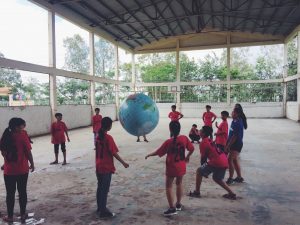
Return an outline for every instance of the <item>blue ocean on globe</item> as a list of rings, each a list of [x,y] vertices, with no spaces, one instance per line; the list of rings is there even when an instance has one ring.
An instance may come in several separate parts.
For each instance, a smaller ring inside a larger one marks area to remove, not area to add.
[[[121,124],[126,131],[131,134],[135,136],[140,136],[148,134],[156,127],[159,121],[159,112],[155,102],[151,98],[146,95],[142,93],[136,93],[138,94],[133,94],[127,97],[124,101],[120,107],[119,112],[119,119]]]

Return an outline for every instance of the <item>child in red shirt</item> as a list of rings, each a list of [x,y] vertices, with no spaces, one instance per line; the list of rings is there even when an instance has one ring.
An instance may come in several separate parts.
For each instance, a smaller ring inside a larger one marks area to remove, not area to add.
[[[157,156],[161,157],[167,154],[166,161],[166,193],[169,205],[169,209],[163,213],[165,216],[169,216],[177,214],[177,210],[178,211],[182,210],[181,200],[182,196],[182,181],[183,177],[186,172],[186,162],[189,162],[190,155],[194,152],[194,147],[186,136],[182,135],[179,135],[181,127],[179,121],[171,121],[169,125],[170,132],[173,132],[174,137],[167,140],[161,145],[161,147],[152,153],[148,154],[145,158],[146,159],[151,156]],[[172,190],[172,185],[175,178],[176,178],[176,193],[177,201],[175,207],[174,206]],[[185,149],[186,149],[190,152],[185,157]]]
[[[226,171],[228,167],[228,160],[226,156],[222,151],[217,148],[209,137],[212,132],[212,128],[208,126],[203,126],[200,131],[200,135],[202,139],[200,145],[201,163],[201,167],[197,168],[196,181],[196,187],[194,192],[190,192],[190,197],[200,197],[200,188],[202,181],[202,177],[208,178],[209,174],[213,173],[213,180],[229,193],[222,196],[225,198],[236,200],[236,194],[234,194],[227,184],[223,181]],[[208,158],[208,163],[207,161]]]
[[[115,216],[115,214],[111,212],[106,206],[107,202],[107,198],[110,186],[112,174],[115,172],[114,159],[115,158],[126,168],[130,167],[118,154],[118,149],[116,145],[112,136],[106,133],[111,130],[112,124],[112,120],[108,117],[104,117],[101,122],[101,127],[99,131],[96,143],[96,173],[98,182],[97,195],[97,211],[99,214],[100,218],[109,218]]]
[[[95,108],[95,114],[92,118],[92,123],[94,138],[94,145],[96,149],[96,142],[97,134],[99,131],[101,127],[102,114],[101,116],[100,114],[100,110],[99,108]]]
[[[51,141],[54,146],[55,157],[55,161],[54,161],[49,164],[58,164],[59,145],[61,145],[61,150],[63,153],[64,160],[62,164],[62,165],[66,165],[66,147],[65,143],[66,141],[65,134],[66,134],[68,142],[70,142],[70,140],[68,134],[68,129],[66,125],[62,120],[62,114],[60,113],[56,113],[55,116],[57,120],[56,122],[52,123],[51,127],[51,131],[52,139]]]
[[[223,153],[225,148],[228,136],[228,126],[227,119],[229,115],[230,114],[226,111],[222,111],[221,114],[222,122],[218,125],[217,121],[215,124],[218,130],[217,131],[214,135],[216,136],[215,142],[218,148],[222,150]]]
[[[12,118],[9,122],[9,126],[4,132],[1,138],[0,144],[0,148],[2,155],[4,158],[4,178],[6,189],[6,193],[7,215],[4,219],[7,223],[12,223],[13,219],[15,199],[16,185],[18,190],[19,195],[19,199],[21,219],[22,223],[25,223],[26,216],[27,194],[27,183],[29,170],[30,168],[32,173],[34,170],[34,165],[33,158],[31,152],[31,146],[26,132],[23,131],[25,125],[25,121],[20,118]],[[28,162],[31,162],[29,167]]]
[[[172,111],[170,112],[168,116],[171,120],[172,121],[179,121],[183,116],[183,114],[179,113],[181,112],[176,111],[176,105],[172,105],[171,108]]]
[[[179,113],[181,112],[176,111],[176,105],[172,105],[171,108],[172,111],[170,112],[168,116],[171,120],[172,121],[178,121],[178,123],[180,119],[183,118],[183,114]],[[172,132],[170,132],[170,137],[174,136],[173,135]]]
[[[193,124],[191,129],[189,133],[189,136],[191,140],[191,143],[194,143],[194,141],[197,141],[197,143],[201,143],[199,142],[200,138],[199,131],[198,132],[197,125],[195,124]]]
[[[218,117],[212,112],[211,111],[211,107],[210,105],[206,105],[206,112],[204,112],[202,117],[204,124],[204,126],[208,126],[212,128],[212,125],[215,120]],[[211,136],[210,138],[212,139],[213,137]]]

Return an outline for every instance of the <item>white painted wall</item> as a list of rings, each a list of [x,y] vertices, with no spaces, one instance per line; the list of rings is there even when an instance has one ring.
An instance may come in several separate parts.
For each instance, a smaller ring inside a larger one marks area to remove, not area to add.
[[[29,134],[33,136],[49,133],[51,121],[51,111],[49,106],[29,106],[24,108],[16,107],[0,107],[0,133],[1,135],[6,127],[7,127],[9,119],[13,117],[21,117],[25,119],[27,123],[27,127],[26,128]],[[63,121],[65,121],[69,129],[87,126],[91,124],[91,105],[60,105],[57,110],[63,114]],[[253,104],[247,103],[241,103],[248,118],[279,118],[283,117],[283,103],[257,103]],[[203,113],[205,110],[205,104],[193,103],[181,103],[181,111],[186,118],[201,118]],[[103,116],[108,116],[112,118],[112,120],[116,120],[116,109],[115,105],[112,104],[108,105],[101,105],[95,106],[100,108],[100,111]],[[297,120],[298,116],[297,111],[297,102],[287,102],[287,118],[294,120]],[[214,111],[219,116],[221,111],[226,110],[230,113],[234,105],[229,106],[225,103],[214,103],[216,104],[211,104],[213,113]],[[166,118],[171,110],[172,103],[157,103],[161,118]]]
[[[296,121],[298,121],[298,102],[287,102],[286,109],[286,117],[289,119]]]
[[[27,125],[26,130],[28,131],[29,135],[38,135],[47,133],[50,131],[51,117],[51,110],[49,106],[28,106],[24,108],[20,107],[0,107],[0,136],[8,125],[9,120],[13,117],[20,117],[24,119],[26,121]]]
[[[281,102],[267,103],[240,103],[242,106],[247,117],[252,118],[279,118],[283,117],[283,105]],[[189,118],[202,117],[203,112],[205,112],[205,106],[208,104],[196,103],[181,103],[181,112],[185,117]],[[211,103],[212,108],[212,112],[219,116],[222,110],[227,110],[230,114],[235,104],[229,106],[225,103]],[[157,103],[157,106],[160,112],[160,117],[167,117],[169,112],[171,111],[171,107],[172,103]]]

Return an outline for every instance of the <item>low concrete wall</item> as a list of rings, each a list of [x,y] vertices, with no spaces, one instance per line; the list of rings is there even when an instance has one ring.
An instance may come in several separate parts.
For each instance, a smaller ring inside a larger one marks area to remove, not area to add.
[[[0,136],[1,136],[3,132],[8,125],[9,120],[13,117],[20,117],[24,119],[26,121],[27,125],[26,129],[30,135],[38,135],[48,133],[50,129],[51,121],[51,110],[49,106],[28,106],[24,108],[22,107],[0,107]]]
[[[50,106],[28,106],[24,108],[22,107],[0,107],[0,137],[8,124],[9,120],[13,117],[21,117],[26,121],[27,125],[26,129],[30,136],[35,136],[49,133],[51,124],[51,110]],[[61,105],[57,107],[57,112],[63,113],[63,121],[65,122],[69,129],[72,129],[80,127],[89,126],[91,123],[91,105]],[[104,116],[108,116],[115,120],[116,120],[116,109],[115,105],[111,104],[109,105],[102,105],[98,106],[101,110],[101,114]]]
[[[299,113],[298,110],[298,102],[287,102],[286,107],[286,117],[289,119],[296,121],[298,121],[299,116],[298,113]]]
[[[274,103],[241,103],[242,106],[247,117],[252,118],[283,118],[283,104],[280,102],[276,102]],[[205,112],[205,108],[206,104],[196,103],[182,103],[180,109],[181,113],[187,118],[193,118],[202,117],[203,112]],[[225,103],[211,103],[212,110],[218,117],[222,111],[226,109],[230,114],[235,104],[229,106]],[[169,112],[171,111],[171,103],[158,103],[157,105],[160,112],[160,117],[167,117]]]

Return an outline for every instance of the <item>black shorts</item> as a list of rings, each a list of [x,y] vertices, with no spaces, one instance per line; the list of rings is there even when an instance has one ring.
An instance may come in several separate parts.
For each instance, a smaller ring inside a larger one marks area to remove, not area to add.
[[[242,149],[243,145],[244,144],[233,144],[230,148],[231,151],[235,151],[240,153]]]
[[[216,147],[222,151],[224,154],[225,150],[225,146],[220,144],[216,144]]]
[[[54,144],[54,150],[55,154],[58,154],[59,152],[59,145],[61,145],[61,150],[63,153],[66,152],[66,146],[64,141],[63,143],[59,144]]]
[[[226,168],[219,168],[211,166],[206,163],[199,167],[197,171],[197,172],[201,174],[202,176],[207,177],[212,173],[213,173],[213,179],[216,180],[223,180],[225,176],[226,170]]]

